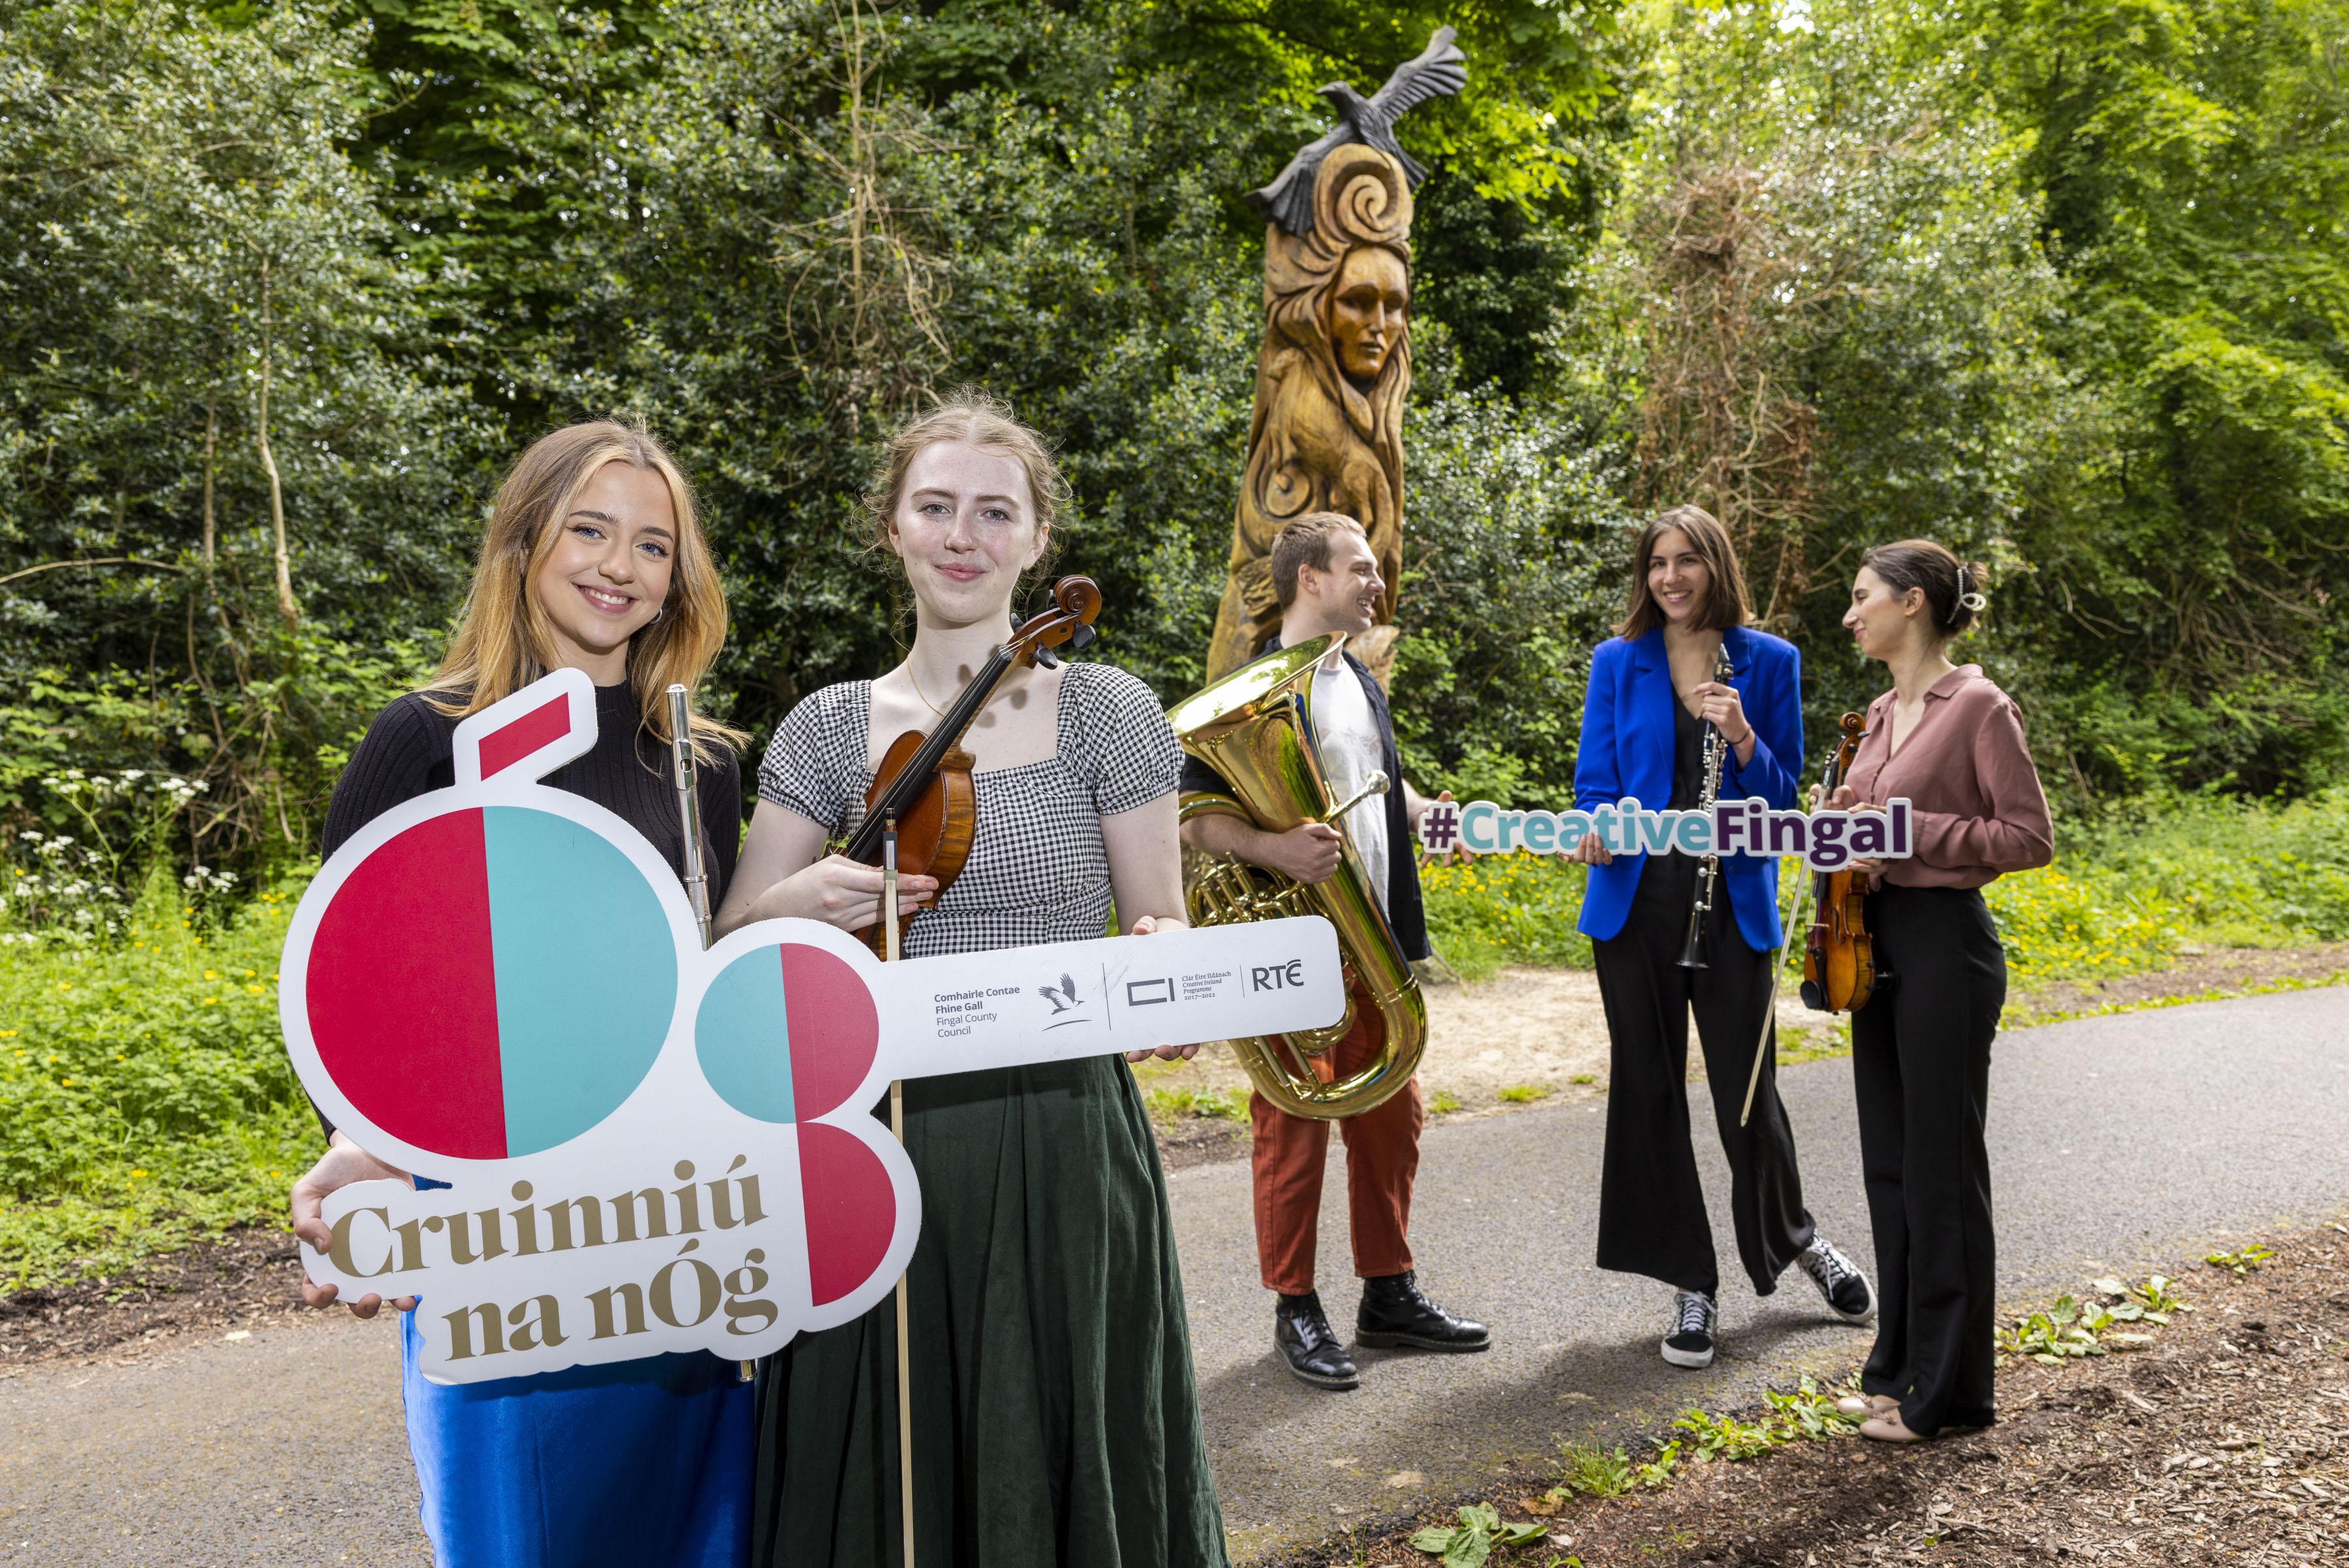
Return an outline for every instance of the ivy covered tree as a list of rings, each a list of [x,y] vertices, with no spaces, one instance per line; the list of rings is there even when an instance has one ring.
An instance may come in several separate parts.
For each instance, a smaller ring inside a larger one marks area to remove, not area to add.
[[[346,681],[378,686],[381,652],[353,661],[336,644],[381,649],[431,628],[461,578],[476,526],[471,477],[484,435],[470,390],[421,327],[431,283],[391,258],[378,183],[347,152],[363,118],[347,88],[362,39],[313,12],[287,8],[227,26],[183,7],[78,5],[0,8],[0,679],[7,681],[11,742],[0,789],[20,811],[37,806],[38,779],[63,766],[135,765],[194,775],[212,787],[191,822],[194,853],[215,858],[263,842],[296,854],[324,782],[318,752],[343,743],[353,724]]]

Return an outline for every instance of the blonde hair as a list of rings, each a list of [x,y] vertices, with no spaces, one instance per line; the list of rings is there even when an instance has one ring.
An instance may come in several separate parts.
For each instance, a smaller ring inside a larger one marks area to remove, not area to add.
[[[1336,512],[1314,512],[1299,516],[1285,525],[1277,535],[1268,556],[1272,585],[1278,607],[1285,612],[1293,605],[1299,587],[1299,570],[1307,566],[1319,572],[1330,569],[1331,541],[1337,533],[1349,532],[1367,537],[1361,521]]]
[[[1671,529],[1683,533],[1708,570],[1707,592],[1692,630],[1723,630],[1745,624],[1751,614],[1747,589],[1735,548],[1724,526],[1708,512],[1694,504],[1682,504],[1659,514],[1641,530],[1632,552],[1630,590],[1625,614],[1616,629],[1619,637],[1634,641],[1665,620],[1647,585],[1650,557],[1660,535]]]
[[[667,451],[649,433],[613,421],[593,421],[564,427],[537,440],[521,454],[500,484],[492,506],[473,579],[450,647],[425,697],[437,710],[454,717],[479,711],[542,677],[552,666],[555,646],[551,620],[531,587],[538,568],[553,549],[579,494],[606,463],[618,462],[661,476],[669,493],[677,526],[669,589],[657,618],[630,638],[626,670],[645,727],[665,742],[669,741],[666,690],[673,682],[695,691],[725,640],[728,609],[700,524],[690,484]],[[745,736],[714,720],[694,713],[689,722],[697,753],[707,757],[717,744],[739,744]]]
[[[979,388],[963,387],[946,396],[926,411],[907,419],[890,437],[862,499],[869,551],[886,553],[895,529],[895,514],[912,462],[925,449],[942,442],[961,444],[1018,462],[1030,485],[1033,520],[1046,545],[1029,574],[1039,574],[1049,567],[1059,545],[1052,527],[1071,499],[1071,490],[1043,437],[1015,417],[1008,404]]]

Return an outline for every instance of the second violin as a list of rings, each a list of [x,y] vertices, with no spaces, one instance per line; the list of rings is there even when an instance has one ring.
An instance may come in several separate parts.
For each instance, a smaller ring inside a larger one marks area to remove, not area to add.
[[[1864,916],[1864,905],[1870,880],[1865,872],[1847,870],[1814,873],[1814,918],[1806,934],[1801,997],[1808,1009],[1836,1013],[1856,1011],[1867,1004],[1879,979]],[[1840,720],[1841,736],[1823,772],[1821,801],[1829,803],[1844,780],[1866,732],[1865,718],[1857,712],[1846,712]]]

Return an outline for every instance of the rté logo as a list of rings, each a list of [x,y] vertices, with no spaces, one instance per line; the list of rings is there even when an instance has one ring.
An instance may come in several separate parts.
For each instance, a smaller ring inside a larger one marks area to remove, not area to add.
[[[1276,991],[1291,988],[1300,988],[1305,984],[1301,959],[1289,961],[1284,964],[1254,967],[1251,971],[1252,992]]]

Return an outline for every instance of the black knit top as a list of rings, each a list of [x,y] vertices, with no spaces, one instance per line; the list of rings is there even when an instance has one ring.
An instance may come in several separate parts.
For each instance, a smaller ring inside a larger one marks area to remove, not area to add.
[[[642,722],[630,685],[595,688],[596,742],[590,751],[544,777],[543,784],[576,794],[610,810],[641,833],[683,880],[682,835],[667,748]],[[459,720],[439,712],[419,693],[407,694],[388,705],[374,721],[357,753],[336,784],[323,836],[322,856],[328,857],[375,817],[412,798],[454,784],[452,734]],[[696,769],[711,910],[721,901],[736,865],[741,825],[739,762],[731,751],[723,748]],[[334,1127],[321,1113],[321,1128],[330,1136]]]
[[[597,738],[593,749],[546,776],[544,784],[575,794],[607,808],[640,832],[683,879],[683,840],[667,748],[642,722],[629,684],[595,688]],[[421,694],[412,693],[394,701],[378,714],[333,791],[321,850],[327,857],[377,815],[420,794],[454,784],[452,737],[458,720],[437,711]],[[722,749],[696,769],[711,908],[721,901],[736,863],[741,823],[739,763],[731,751]]]

